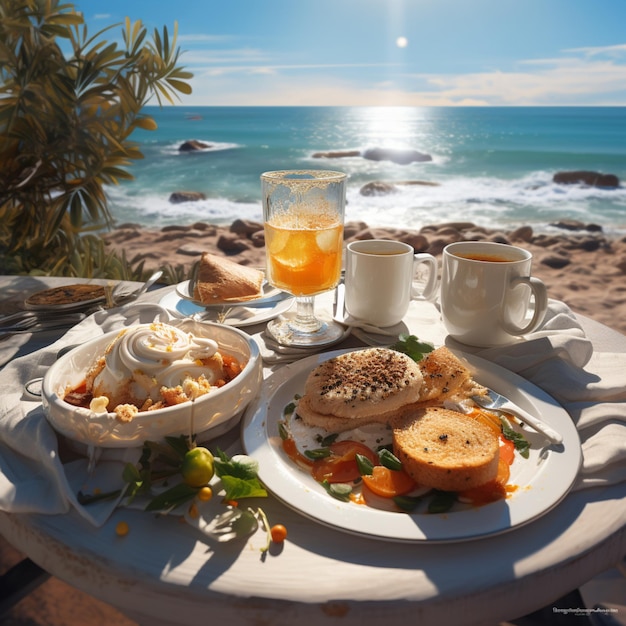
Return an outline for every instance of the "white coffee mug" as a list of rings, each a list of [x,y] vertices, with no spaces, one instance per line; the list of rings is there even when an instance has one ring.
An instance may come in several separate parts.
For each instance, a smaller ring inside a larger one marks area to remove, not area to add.
[[[411,300],[416,299],[430,300],[436,298],[438,282],[438,265],[435,257],[425,253],[415,254],[413,247],[403,242],[391,240],[358,240],[348,244],[346,252],[345,277],[345,307],[348,314],[357,319],[381,327],[391,326],[399,323],[406,314]],[[429,271],[425,286],[416,280],[416,272],[421,265],[426,265]]]
[[[532,254],[526,250],[512,245],[489,242],[458,242],[446,246],[443,251],[440,298],[443,322],[450,336],[463,343],[479,347],[489,347],[513,343],[518,337],[536,330],[543,320],[547,309],[547,292],[544,283],[539,279],[531,276]]]

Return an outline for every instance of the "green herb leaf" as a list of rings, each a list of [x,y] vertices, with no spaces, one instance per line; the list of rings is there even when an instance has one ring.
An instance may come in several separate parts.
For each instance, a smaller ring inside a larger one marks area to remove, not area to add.
[[[123,490],[119,489],[114,491],[103,493],[91,494],[87,494],[81,491],[78,492],[77,497],[78,502],[82,505],[87,505],[95,502],[109,499],[113,499],[119,496],[122,491]]]
[[[424,355],[434,350],[434,346],[430,343],[422,342],[414,335],[408,335],[404,333],[399,335],[399,340],[389,347],[394,350],[406,354],[415,361],[418,362],[423,359]]]
[[[368,458],[358,453],[355,456],[355,458],[360,475],[372,475],[374,466]]]
[[[182,460],[190,449],[189,444],[189,439],[185,436],[181,435],[177,437],[167,436],[165,439],[169,445],[180,458]]]
[[[530,444],[521,433],[519,433],[513,429],[503,420],[501,420],[502,424],[502,433],[505,438],[513,442],[516,450],[518,450],[520,454],[523,458],[529,458]]]
[[[378,453],[379,458],[382,465],[391,470],[398,471],[402,469],[402,465],[400,460],[387,448],[381,448]]]
[[[331,444],[335,442],[338,436],[338,433],[332,433],[320,439],[321,446],[323,447],[327,447],[331,445]]]
[[[257,478],[258,468],[258,462],[251,457],[244,455],[236,455],[230,458],[222,451],[218,449],[217,454],[214,458],[215,473],[220,477],[229,476],[233,476],[245,480]]]
[[[451,509],[456,500],[456,492],[436,491],[428,506],[428,513],[433,514],[439,514],[447,512]]]
[[[352,490],[352,485],[345,483],[330,483],[326,480],[321,482],[321,484],[330,495],[335,498],[342,501],[349,501]]]
[[[249,478],[245,479],[230,475],[225,475],[220,478],[225,491],[225,500],[237,500],[245,498],[258,497],[267,497],[267,492],[261,483],[257,478]]]
[[[149,511],[153,511],[170,510],[194,498],[197,494],[199,489],[188,485],[184,483],[180,483],[158,495],[149,502],[144,510]]]
[[[308,458],[315,460],[325,458],[331,455],[331,452],[329,448],[316,448],[318,449],[306,450],[303,454]]]
[[[418,505],[423,499],[423,496],[418,497],[404,496],[397,496],[393,498],[394,503],[402,510],[406,512],[412,512]]]

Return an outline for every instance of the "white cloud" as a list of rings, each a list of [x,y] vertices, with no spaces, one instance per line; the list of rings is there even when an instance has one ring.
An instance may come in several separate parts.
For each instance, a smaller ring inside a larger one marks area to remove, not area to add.
[[[406,67],[384,63],[292,64],[277,63],[262,51],[250,48],[194,51],[185,54],[182,61],[195,75],[193,80],[194,94],[183,101],[188,104],[321,105],[483,106],[488,105],[626,105],[626,63],[620,62],[620,55],[626,56],[626,44],[620,45],[571,49],[556,57],[520,60],[514,71],[494,70],[459,74],[409,73]],[[377,78],[366,81],[358,78],[366,68],[378,69]],[[347,73],[351,68],[360,72]]]
[[[606,55],[616,57],[624,55],[626,56],[626,44],[619,44],[615,45],[598,47],[584,47],[565,50],[565,52],[580,52],[588,56]]]

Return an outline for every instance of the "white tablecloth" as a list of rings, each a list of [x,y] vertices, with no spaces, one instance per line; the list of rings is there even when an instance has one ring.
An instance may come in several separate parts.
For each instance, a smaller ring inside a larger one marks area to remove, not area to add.
[[[550,571],[569,561],[559,540],[573,542],[569,554],[587,555],[589,578],[594,575],[592,549],[600,545],[618,560],[624,553],[626,458],[626,338],[591,323],[590,327],[599,332],[595,351],[578,320],[563,304],[551,301],[548,318],[540,330],[515,345],[504,348],[471,351],[523,376],[555,397],[574,420],[582,441],[583,463],[573,494],[544,518],[510,534],[512,544],[500,537],[455,546],[427,545],[404,547],[354,537],[316,525],[272,500],[266,505],[273,516],[287,520],[291,535],[282,553],[260,565],[257,561],[258,538],[253,537],[246,548],[211,550],[191,532],[172,528],[163,536],[164,520],[155,520],[138,511],[119,511],[100,529],[77,502],[58,457],[57,440],[38,403],[24,395],[23,383],[44,374],[60,348],[86,340],[128,322],[126,315],[97,314],[74,328],[53,345],[10,362],[0,373],[0,440],[4,446],[0,461],[0,512],[0,530],[8,531],[18,544],[34,533],[43,541],[35,555],[49,568],[68,578],[72,583],[115,603],[132,616],[151,615],[150,623],[170,622],[177,607],[187,615],[181,623],[191,623],[207,600],[212,602],[212,619],[231,617],[234,610],[251,622],[252,609],[242,598],[259,599],[259,615],[274,616],[284,608],[289,609],[276,623],[318,623],[322,617],[332,622],[333,611],[349,610],[344,624],[363,623],[365,615],[373,619],[377,610],[409,615],[440,616],[440,623],[455,623],[452,613],[469,606],[477,613],[465,623],[481,623],[481,614],[508,619],[543,605],[550,597]],[[436,307],[427,303],[413,303],[406,321],[411,332],[436,344],[446,341]],[[81,566],[56,560],[44,546],[44,541],[79,554],[100,554],[99,574],[117,578],[95,586]],[[125,515],[141,527],[141,535],[120,547],[112,534],[111,524]],[[515,581],[520,594],[517,605],[505,594],[488,609],[478,608],[481,596]],[[167,595],[171,609],[155,611],[147,599]],[[119,592],[119,579],[138,586],[134,599]],[[570,569],[561,584],[578,582]],[[615,502],[611,521],[605,518],[609,502]],[[442,559],[456,559],[459,567],[447,565]],[[611,564],[604,562],[595,565],[602,570]],[[504,557],[489,550],[509,551]],[[171,536],[172,548],[163,545]]]

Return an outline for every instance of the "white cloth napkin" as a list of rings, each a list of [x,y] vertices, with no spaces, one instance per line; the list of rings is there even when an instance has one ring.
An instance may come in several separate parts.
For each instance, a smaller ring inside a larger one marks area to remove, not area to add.
[[[142,304],[106,311],[97,312],[73,328],[62,338],[50,346],[32,354],[13,360],[0,371],[0,441],[3,445],[0,455],[0,509],[8,512],[61,514],[73,507],[92,523],[100,523],[105,520],[96,509],[83,507],[76,499],[76,472],[67,472],[60,460],[57,437],[46,419],[39,399],[34,398],[25,391],[24,385],[31,380],[43,377],[48,367],[56,360],[58,352],[63,348],[83,343],[108,332],[135,323],[147,323],[156,319],[167,321],[170,317],[166,310],[156,304]]]
[[[473,350],[475,354],[515,372],[544,390],[557,400],[573,419],[580,436],[583,456],[583,463],[574,490],[595,486],[614,484],[626,480],[626,354],[622,352],[594,352],[591,342],[585,336],[583,329],[569,308],[561,302],[550,300],[545,320],[538,330],[526,336],[523,341],[504,347]]]

